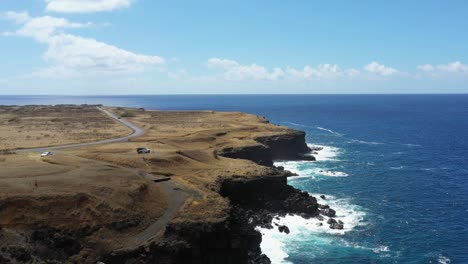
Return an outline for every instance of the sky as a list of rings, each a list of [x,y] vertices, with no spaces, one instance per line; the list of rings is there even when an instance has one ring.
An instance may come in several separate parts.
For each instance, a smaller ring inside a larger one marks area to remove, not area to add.
[[[323,94],[438,93],[468,93],[468,1],[460,0],[389,1],[359,0],[300,1],[264,0],[251,1],[237,0],[214,1],[107,0],[0,0],[0,94],[8,95],[106,95],[145,94]]]

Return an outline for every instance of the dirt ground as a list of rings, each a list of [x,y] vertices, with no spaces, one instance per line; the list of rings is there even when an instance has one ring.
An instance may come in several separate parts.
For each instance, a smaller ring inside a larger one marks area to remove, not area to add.
[[[107,109],[145,129],[145,134],[130,141],[62,150],[55,152],[53,156],[41,158],[39,153],[0,153],[0,230],[20,230],[44,225],[60,229],[76,229],[90,227],[100,227],[88,239],[91,245],[98,243],[108,250],[121,248],[145,242],[164,231],[164,226],[171,221],[222,221],[228,216],[229,204],[215,189],[218,177],[270,176],[274,169],[246,160],[221,157],[217,152],[228,147],[242,147],[259,145],[255,138],[261,136],[288,133],[290,129],[271,124],[262,117],[236,112],[174,112],[146,111],[142,109],[108,108]],[[122,136],[131,133],[130,129],[124,127],[93,107],[67,107],[28,106],[24,107],[0,107],[0,148],[39,147],[82,142]],[[22,240],[13,235],[5,240],[0,239],[0,243],[21,243]],[[136,154],[137,147],[151,148],[150,154]],[[163,183],[154,183],[153,178],[169,177],[170,181]]]
[[[133,132],[129,128],[109,118],[94,106],[0,106],[0,150],[5,149],[31,148],[43,146],[52,146],[95,141],[105,139],[125,136]]]
[[[23,153],[11,155],[0,155],[0,211],[2,216],[0,220],[0,226],[9,229],[25,229],[36,226],[44,225],[59,229],[78,229],[93,226],[109,227],[101,229],[95,236],[102,240],[110,239],[107,247],[114,248],[122,246],[124,241],[118,237],[129,237],[155,221],[164,213],[167,203],[167,196],[161,192],[158,187],[134,170],[123,168],[62,153],[45,158],[40,158],[38,153]],[[129,219],[135,220],[135,225],[141,227],[123,232],[111,228],[117,224],[128,222]]]
[[[228,147],[239,147],[260,144],[253,139],[259,136],[286,133],[291,130],[287,128],[270,124],[264,118],[248,114],[236,112],[220,112],[206,111],[202,112],[172,111],[145,111],[133,109],[117,108],[108,108],[116,114],[131,113],[131,117],[127,119],[145,129],[145,135],[133,139],[129,142],[103,145],[67,151],[71,154],[86,158],[104,161],[115,165],[144,170],[155,175],[171,177],[171,181],[192,190],[199,195],[191,200],[178,215],[177,220],[183,221],[190,220],[219,221],[225,217],[228,206],[226,200],[213,190],[213,186],[219,177],[228,176],[240,176],[269,175],[273,173],[270,167],[261,166],[248,160],[225,158],[217,155],[218,150]],[[152,150],[150,154],[138,155],[134,150],[139,147],[145,147]]]

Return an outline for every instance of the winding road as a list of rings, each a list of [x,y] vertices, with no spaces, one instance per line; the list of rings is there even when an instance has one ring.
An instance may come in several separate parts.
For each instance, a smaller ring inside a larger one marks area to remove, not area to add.
[[[14,150],[17,152],[43,152],[47,151],[64,149],[82,147],[87,146],[91,146],[105,144],[120,142],[125,142],[132,138],[140,136],[145,133],[144,129],[124,119],[120,119],[115,115],[108,111],[102,108],[98,107],[96,108],[113,119],[132,129],[133,133],[129,135],[123,137],[103,140],[90,142],[71,144],[48,147],[33,148],[21,149]]]
[[[157,182],[160,189],[166,196],[168,201],[167,208],[163,215],[139,233],[127,241],[126,246],[122,249],[127,250],[138,247],[162,235],[168,223],[174,218],[177,213],[184,205],[189,196],[197,195],[190,191],[182,188],[171,181],[167,181],[167,179],[171,179],[166,177],[163,182],[157,181],[155,176],[143,171],[135,170],[137,174],[153,182]],[[96,108],[101,111],[111,118],[132,129],[133,133],[123,137],[103,140],[90,142],[72,144],[48,147],[20,149],[15,150],[15,152],[42,152],[89,146],[121,142],[126,142],[130,139],[143,135],[145,133],[144,129],[124,119],[121,119],[112,113],[100,107]]]

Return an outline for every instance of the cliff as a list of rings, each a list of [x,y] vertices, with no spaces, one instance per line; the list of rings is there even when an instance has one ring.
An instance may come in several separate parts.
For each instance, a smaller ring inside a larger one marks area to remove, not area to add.
[[[305,155],[311,152],[311,150],[305,142],[305,131],[290,130],[285,133],[275,134],[264,136],[253,138],[259,144],[253,144],[234,148],[230,147],[220,150],[218,155],[231,158],[245,159],[253,161],[260,165],[271,166],[275,160],[304,160],[315,161],[314,157],[310,155]]]
[[[276,216],[283,216],[290,213],[300,215],[307,218],[314,217],[319,214],[319,205],[314,197],[287,184],[287,177],[292,176],[290,172],[271,167],[270,174],[266,175],[244,176],[219,176],[212,187],[214,191],[229,201],[229,208],[225,217],[219,221],[179,221],[171,223],[166,229],[163,241],[152,243],[149,247],[111,253],[104,258],[105,263],[125,263],[130,260],[142,263],[270,263],[269,259],[260,251],[261,234],[254,229],[258,226],[272,228],[272,219]],[[235,148],[229,147],[218,151],[219,155],[236,159],[245,159],[250,160],[260,165],[272,166],[275,159],[288,160],[298,160],[302,159],[313,160],[313,156],[303,156],[311,151],[305,141],[305,133],[301,131],[289,130],[285,133],[275,134],[255,138],[256,143]]]
[[[127,119],[145,130],[145,134],[128,142],[119,142],[61,151],[47,158],[40,158],[37,153],[21,153],[0,156],[2,167],[0,174],[0,215],[4,216],[0,221],[0,263],[95,263],[99,261],[107,263],[269,263],[269,259],[260,252],[261,235],[255,227],[278,228],[271,225],[273,217],[292,213],[315,218],[324,207],[308,194],[287,185],[287,178],[292,173],[273,166],[274,160],[313,160],[305,141],[305,133],[269,123],[266,119],[253,115],[235,112],[169,112],[114,108],[107,108],[116,114],[132,111],[136,116]],[[134,150],[139,147],[151,148],[151,153],[139,154]],[[170,181],[157,181],[162,177]],[[285,232],[287,227],[280,227]]]

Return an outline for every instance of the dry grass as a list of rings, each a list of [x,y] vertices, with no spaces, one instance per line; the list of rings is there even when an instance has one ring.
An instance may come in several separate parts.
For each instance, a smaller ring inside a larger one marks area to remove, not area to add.
[[[70,144],[93,141],[127,135],[131,133],[130,129],[110,118],[93,106],[0,106],[0,150],[5,149],[30,148],[37,147]]]
[[[248,114],[233,112],[176,112],[142,111],[132,109],[136,116],[128,119],[146,129],[145,135],[127,142],[90,147],[76,150],[71,150],[70,153],[87,158],[100,160],[125,167],[136,168],[161,175],[170,175],[173,181],[198,193],[200,197],[195,199],[185,207],[178,217],[180,221],[186,220],[195,221],[220,221],[225,217],[228,206],[226,200],[213,190],[213,185],[220,176],[260,176],[269,175],[273,173],[271,168],[258,165],[246,160],[224,158],[217,155],[217,151],[227,147],[237,147],[258,144],[254,139],[255,137],[273,134],[287,133],[290,129],[283,127],[269,124],[264,118]],[[149,154],[139,155],[134,150],[139,147],[148,147],[153,151]],[[130,110],[125,108],[110,108],[114,113],[119,114]]]
[[[166,198],[160,191],[156,185],[139,175],[135,171],[73,156],[62,154],[41,159],[37,153],[27,153],[0,157],[4,160],[0,174],[0,227],[6,227],[12,229],[33,227],[43,224],[56,228],[77,229],[88,226],[104,226],[131,218],[137,218],[141,220],[140,225],[125,232],[104,229],[93,235],[102,241],[107,241],[108,247],[118,247],[123,240],[115,238],[120,237],[130,237],[141,230],[161,216],[166,206]]]
[[[56,155],[41,160],[38,153],[1,155],[0,186],[0,225],[11,227],[41,223],[57,227],[66,226],[76,228],[82,225],[104,225],[110,221],[117,221],[136,214],[144,220],[138,228],[143,228],[156,219],[163,213],[169,197],[165,197],[155,184],[142,177],[139,172],[171,177],[173,183],[186,190],[190,190],[192,195],[173,221],[221,221],[226,218],[229,207],[228,200],[220,196],[214,185],[220,176],[261,176],[274,174],[273,168],[260,166],[250,161],[220,157],[216,152],[227,147],[238,147],[256,144],[255,137],[289,132],[287,128],[269,124],[264,118],[241,113],[197,112],[161,112],[138,109],[112,108],[118,116],[130,111],[136,115],[128,119],[146,129],[145,135],[127,142],[108,144],[61,151]],[[96,110],[86,107],[0,107],[0,138],[1,148],[57,144],[95,140],[104,137],[120,136],[129,132]],[[127,233],[104,232],[95,235],[97,240],[117,246],[136,231],[132,229]],[[148,147],[153,151],[149,154],[138,155],[135,149],[139,147]]]

